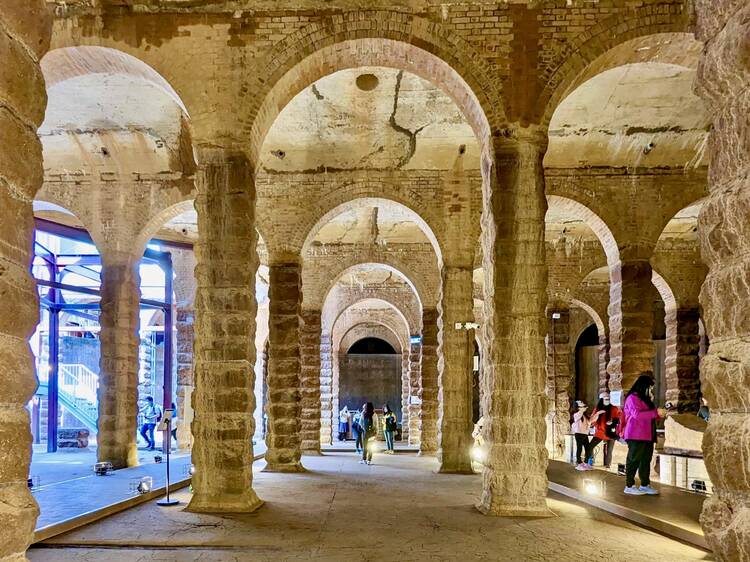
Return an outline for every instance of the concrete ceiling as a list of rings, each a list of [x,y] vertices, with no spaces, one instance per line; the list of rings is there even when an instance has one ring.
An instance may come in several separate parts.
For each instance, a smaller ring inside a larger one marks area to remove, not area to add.
[[[698,216],[703,204],[703,200],[686,208],[675,215],[669,222],[662,233],[661,238],[672,239],[677,238],[694,242],[699,245],[698,236]]]
[[[262,166],[268,171],[284,172],[320,170],[379,169],[450,169],[459,156],[459,147],[464,146],[464,168],[479,168],[479,149],[472,130],[453,101],[432,84],[410,73],[382,67],[362,67],[336,72],[318,81],[298,94],[282,111],[267,136],[262,151]]]
[[[119,74],[88,74],[71,78],[52,85],[48,90],[48,104],[44,121],[39,131],[44,153],[44,165],[46,174],[91,175],[96,176],[102,173],[113,173],[128,176],[134,173],[155,174],[183,169],[186,149],[181,146],[180,139],[183,129],[182,110],[166,92],[155,84],[138,77]]]
[[[401,286],[409,286],[400,274],[384,267],[373,264],[371,265],[363,265],[343,275],[339,280],[337,285],[343,288],[358,288],[362,289],[366,287],[390,285]]]
[[[574,240],[583,241],[598,240],[597,236],[590,226],[581,218],[577,216],[568,209],[561,209],[553,204],[549,206],[548,210],[545,216],[545,241],[553,244],[561,240]]]
[[[549,131],[550,141],[544,164],[549,167],[598,166],[670,166],[687,167],[707,164],[705,150],[710,120],[702,102],[693,92],[694,70],[678,65],[653,62],[620,65],[595,76],[578,87],[559,105],[552,118]]]
[[[378,206],[364,206],[341,213],[328,222],[319,230],[312,243],[313,247],[328,244],[374,244],[384,246],[388,244],[429,244],[429,240],[412,218],[413,213],[392,205],[385,204]]]

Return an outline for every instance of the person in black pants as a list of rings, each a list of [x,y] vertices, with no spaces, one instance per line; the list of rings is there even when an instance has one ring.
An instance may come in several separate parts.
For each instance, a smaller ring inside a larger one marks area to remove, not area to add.
[[[576,400],[575,404],[576,410],[573,415],[573,420],[571,430],[574,434],[576,442],[576,470],[583,471],[592,468],[585,462],[590,455],[589,440],[590,419],[586,414],[587,405],[581,400]],[[584,455],[582,461],[582,452]]]
[[[355,413],[352,419],[352,432],[355,438],[355,448],[357,453],[362,453],[363,433],[360,424],[361,423],[362,413],[365,409],[366,405],[363,405],[361,409]]]
[[[361,418],[360,425],[363,438],[363,448],[361,464],[366,464],[370,465],[372,461],[372,448],[370,445],[370,441],[375,437],[376,433],[374,418],[374,406],[372,402],[367,402]]]

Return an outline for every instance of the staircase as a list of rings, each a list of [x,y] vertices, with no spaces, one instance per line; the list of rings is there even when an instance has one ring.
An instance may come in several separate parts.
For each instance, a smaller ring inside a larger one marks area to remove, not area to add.
[[[98,375],[82,364],[59,364],[58,369],[58,390],[59,402],[90,431],[92,435],[96,435],[97,431],[98,408],[97,401]],[[48,393],[48,375],[45,369],[39,369],[39,386],[35,394],[46,397]],[[44,414],[46,419],[46,408]]]

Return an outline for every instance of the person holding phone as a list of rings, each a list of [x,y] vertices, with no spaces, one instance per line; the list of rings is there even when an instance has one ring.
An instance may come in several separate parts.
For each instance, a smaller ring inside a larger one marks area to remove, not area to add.
[[[658,491],[650,485],[650,473],[654,447],[656,440],[656,421],[664,417],[665,413],[664,409],[657,409],[653,400],[653,389],[655,382],[651,372],[643,372],[636,381],[628,392],[623,409],[623,423],[620,433],[627,443],[628,451],[626,462],[626,486],[623,493],[631,495],[659,495]],[[635,487],[635,477],[637,471],[640,479],[640,487]]]

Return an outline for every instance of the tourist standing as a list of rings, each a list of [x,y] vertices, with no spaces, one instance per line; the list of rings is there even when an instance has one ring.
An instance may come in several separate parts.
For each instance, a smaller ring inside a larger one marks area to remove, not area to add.
[[[352,432],[355,438],[355,449],[357,453],[362,453],[363,433],[360,426],[362,415],[366,405],[363,405],[361,409],[355,412],[352,418]]]
[[[340,411],[339,416],[338,441],[345,441],[348,431],[349,415],[348,407],[344,405],[344,408]]]
[[[593,460],[594,450],[599,443],[603,443],[604,451],[604,467],[609,469],[611,465],[613,451],[615,442],[618,438],[617,430],[620,419],[620,409],[611,404],[609,392],[602,392],[599,396],[599,400],[592,415],[592,423],[595,429],[594,436],[589,444],[589,460]]]
[[[585,402],[581,400],[575,400],[576,410],[573,414],[572,431],[575,437],[576,445],[576,471],[589,470],[591,467],[585,461],[589,456],[589,439],[590,419],[586,413],[587,406]],[[584,455],[582,458],[582,452]]]
[[[658,495],[658,491],[650,486],[650,472],[654,446],[656,439],[656,421],[664,415],[664,410],[657,409],[653,401],[653,389],[655,382],[650,372],[644,372],[639,377],[628,392],[623,408],[623,423],[620,433],[627,443],[628,451],[626,462],[626,486],[623,492],[630,495]],[[638,471],[641,487],[635,487],[635,475]]]
[[[374,406],[371,402],[367,402],[361,417],[360,426],[363,437],[363,446],[362,459],[360,463],[370,465],[372,460],[372,446],[371,442],[374,438],[377,432],[374,417]]]
[[[384,406],[384,433],[386,444],[386,454],[394,454],[394,438],[397,427],[397,418],[395,413],[391,409],[387,402]]]
[[[147,450],[155,450],[155,446],[154,431],[157,424],[161,417],[161,410],[154,402],[152,396],[146,396],[146,403],[139,413],[143,415],[144,422],[143,422],[140,433],[147,443]]]

